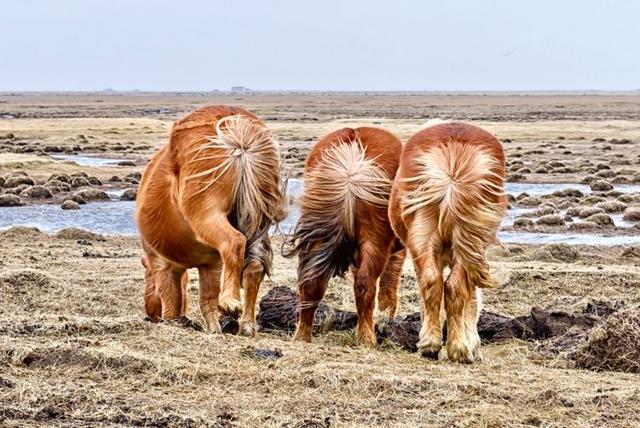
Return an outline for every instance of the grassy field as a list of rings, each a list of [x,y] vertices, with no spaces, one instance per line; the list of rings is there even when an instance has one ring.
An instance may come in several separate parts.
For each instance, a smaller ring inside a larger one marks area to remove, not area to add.
[[[355,347],[353,332],[317,332],[312,345],[292,343],[287,332],[260,332],[257,339],[205,334],[170,322],[154,324],[145,321],[142,306],[143,272],[139,259],[142,252],[135,237],[102,237],[75,231],[52,236],[24,227],[0,232],[0,426],[276,426],[299,427],[358,426],[640,426],[640,374],[580,369],[567,352],[554,352],[551,339],[535,342],[512,339],[483,345],[484,360],[469,366],[429,360],[383,342],[376,350]],[[40,181],[53,173],[86,172],[102,179],[142,170],[150,154],[165,142],[173,120],[199,105],[222,103],[240,104],[259,113],[278,137],[286,166],[297,174],[314,140],[337,127],[365,124],[387,127],[403,139],[434,118],[469,120],[497,134],[504,142],[512,174],[526,168],[521,181],[575,183],[598,173],[600,162],[617,173],[606,180],[633,183],[640,159],[640,98],[635,94],[568,95],[326,94],[189,95],[127,94],[0,94],[0,177],[22,170]],[[502,285],[485,293],[485,309],[511,316],[528,314],[533,306],[575,312],[594,301],[623,301],[626,309],[640,306],[640,248],[574,246],[569,254],[558,256],[551,247],[512,244],[490,249],[491,266]],[[71,152],[77,144],[83,149],[77,153],[134,160],[137,166],[87,167],[53,161],[45,148],[58,145]],[[405,263],[400,292],[400,315],[418,311],[417,285],[410,262]],[[262,285],[260,296],[276,285],[296,286],[296,263],[276,255],[273,276]],[[355,310],[350,278],[336,279],[330,285],[325,301],[340,308]],[[190,317],[199,322],[197,274],[193,273],[189,290],[191,302]],[[567,169],[559,173],[550,163],[562,162]],[[23,153],[27,145],[35,151]]]

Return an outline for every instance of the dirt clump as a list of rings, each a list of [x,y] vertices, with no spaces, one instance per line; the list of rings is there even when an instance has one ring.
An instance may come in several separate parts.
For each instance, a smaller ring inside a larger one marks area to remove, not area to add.
[[[61,239],[80,240],[84,240],[105,241],[105,239],[102,235],[82,229],[78,228],[65,228],[56,233],[56,237]]]
[[[597,370],[605,370],[640,373],[640,307],[632,307],[620,311],[607,318],[604,322],[595,328],[589,333],[587,342],[576,351],[575,355],[576,367]]]
[[[580,256],[579,252],[571,245],[563,243],[554,243],[545,245],[535,250],[531,257],[532,260],[551,261],[558,261],[568,263],[572,263],[578,260]]]

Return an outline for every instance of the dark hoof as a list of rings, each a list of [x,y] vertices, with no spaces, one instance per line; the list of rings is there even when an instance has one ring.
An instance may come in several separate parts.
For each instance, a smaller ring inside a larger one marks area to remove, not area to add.
[[[174,320],[169,321],[183,327],[193,329],[193,330],[202,332],[205,331],[204,327],[199,323],[188,318],[188,317],[184,316],[180,316]]]
[[[239,322],[234,317],[227,315],[223,315],[220,322],[221,328],[223,333],[233,334],[237,334],[239,330]]]
[[[425,351],[421,351],[421,356],[425,358],[433,359],[434,360],[438,360],[439,351],[433,350],[423,350]]]
[[[162,321],[159,317],[155,316],[146,316],[144,319],[144,321],[154,323],[158,323]]]

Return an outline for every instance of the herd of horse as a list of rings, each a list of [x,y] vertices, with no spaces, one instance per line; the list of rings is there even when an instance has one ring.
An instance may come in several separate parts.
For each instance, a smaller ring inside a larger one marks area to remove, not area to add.
[[[408,249],[414,264],[420,290],[422,321],[417,348],[424,356],[468,363],[481,358],[477,325],[482,289],[494,286],[485,255],[488,246],[497,242],[496,234],[507,206],[504,190],[505,160],[502,146],[494,136],[478,127],[462,123],[445,123],[426,128],[412,136],[404,146],[391,132],[375,127],[344,128],[326,135],[313,147],[306,161],[300,219],[285,241],[283,256],[298,258],[299,315],[294,340],[311,341],[315,312],[332,277],[352,273],[358,318],[356,332],[358,344],[375,346],[374,315],[377,294],[377,310],[393,318],[398,309],[397,294],[401,272]],[[187,268],[198,268],[200,307],[208,332],[220,332],[220,312],[239,315],[239,335],[256,336],[256,299],[261,281],[272,270],[273,252],[268,231],[285,217],[284,183],[281,178],[279,148],[270,131],[258,117],[243,108],[227,106],[210,106],[198,109],[173,125],[169,143],[156,153],[145,170],[137,197],[136,218],[145,255],[141,260],[145,268],[145,311],[152,320],[169,320],[187,316]],[[443,321],[447,326],[446,349],[443,345]]]

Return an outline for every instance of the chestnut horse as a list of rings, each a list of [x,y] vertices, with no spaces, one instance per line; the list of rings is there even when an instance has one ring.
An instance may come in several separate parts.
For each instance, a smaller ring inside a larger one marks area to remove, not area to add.
[[[447,325],[447,354],[450,360],[469,363],[480,358],[480,340],[477,330],[480,302],[480,289],[493,286],[485,253],[487,246],[496,241],[496,234],[506,209],[504,190],[505,158],[501,144],[493,135],[477,127],[461,123],[448,123],[430,127],[413,135],[404,148],[398,172],[394,182],[389,209],[389,218],[395,232],[409,250],[414,262],[422,300],[422,324],[417,347],[425,356],[437,357],[442,348],[442,331],[440,313],[443,296]],[[450,266],[450,273],[445,282],[443,276],[444,266]]]
[[[404,248],[395,237],[388,220],[387,209],[393,178],[398,167],[402,146],[397,138],[385,130],[367,127],[354,129],[346,128],[331,133],[320,140],[311,151],[306,161],[304,176],[304,194],[302,200],[301,215],[287,244],[289,248],[283,254],[288,257],[299,255],[298,284],[300,296],[300,313],[294,340],[311,341],[314,316],[317,307],[324,295],[329,279],[337,275],[343,276],[351,266],[354,276],[354,290],[358,315],[357,336],[358,343],[375,347],[376,339],[373,328],[373,318],[377,281],[381,277],[378,296],[379,309],[394,317],[396,310],[398,281],[405,255]]]
[[[271,225],[280,221],[284,215],[284,200],[281,189],[279,172],[280,160],[277,144],[273,139],[271,133],[257,117],[244,109],[226,106],[210,106],[197,110],[174,124],[169,142],[152,159],[144,172],[137,198],[136,219],[146,257],[143,262],[146,268],[145,310],[151,318],[175,319],[186,313],[186,285],[188,280],[185,270],[194,266],[199,270],[200,288],[200,307],[208,331],[220,333],[219,308],[228,313],[242,312],[239,334],[252,336],[256,333],[255,304],[260,282],[272,266],[272,251],[268,233]],[[240,284],[244,286],[244,303],[241,303]]]

